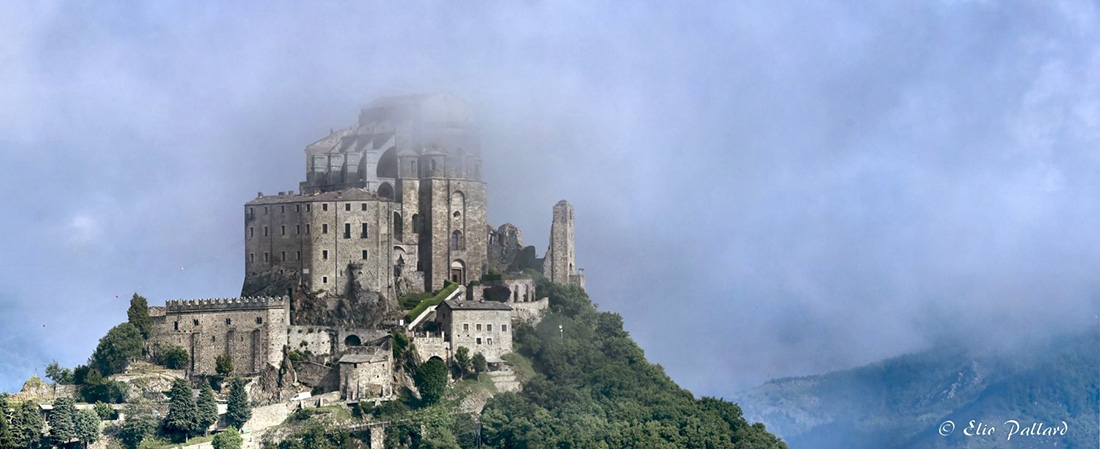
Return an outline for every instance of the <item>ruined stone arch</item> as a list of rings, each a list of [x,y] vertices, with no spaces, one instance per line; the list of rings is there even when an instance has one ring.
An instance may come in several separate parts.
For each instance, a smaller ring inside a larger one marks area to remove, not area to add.
[[[385,151],[380,157],[377,164],[376,174],[378,178],[397,178],[397,164],[396,147],[392,147]]]
[[[379,187],[377,192],[380,197],[392,200],[394,197],[394,192],[392,186],[387,182],[383,182]]]

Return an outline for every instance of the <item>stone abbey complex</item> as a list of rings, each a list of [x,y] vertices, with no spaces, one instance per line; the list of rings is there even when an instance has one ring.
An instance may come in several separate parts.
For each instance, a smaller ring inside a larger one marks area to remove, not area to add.
[[[564,200],[553,206],[552,230],[544,257],[537,257],[533,247],[524,247],[520,230],[508,223],[494,229],[487,221],[487,186],[483,179],[481,142],[467,106],[453,95],[435,94],[380,98],[361,110],[357,124],[334,132],[305,147],[305,177],[296,190],[258,195],[243,205],[245,279],[240,298],[170,300],[162,307],[150,307],[153,325],[149,351],[178,346],[190,356],[186,371],[193,375],[214,374],[218,358],[227,358],[239,374],[268,376],[281,388],[302,385],[349,400],[388,399],[394,394],[397,377],[391,349],[395,332],[406,334],[422,361],[435,356],[447,361],[463,346],[472,354],[482,354],[499,375],[502,387],[517,386],[501,357],[510,351],[513,322],[538,320],[548,300],[536,297],[534,276],[544,276],[553,282],[583,286],[584,276],[575,264],[573,207]]]

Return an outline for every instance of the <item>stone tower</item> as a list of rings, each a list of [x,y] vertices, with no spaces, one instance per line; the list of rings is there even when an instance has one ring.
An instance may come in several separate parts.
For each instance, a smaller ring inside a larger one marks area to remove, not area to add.
[[[583,277],[577,275],[575,263],[573,206],[564,200],[560,200],[553,208],[553,219],[551,229],[550,244],[545,257],[545,265],[544,272],[552,282],[563,284],[576,284],[583,287]]]
[[[306,147],[306,179],[299,184],[299,191],[270,196],[260,195],[245,205],[246,271],[244,294],[250,295],[276,284],[270,279],[296,275],[306,291],[337,295],[349,294],[351,283],[392,298],[414,292],[439,289],[447,279],[464,284],[480,278],[487,271],[486,188],[481,172],[481,141],[466,104],[450,94],[431,94],[380,98],[363,107],[356,125],[336,131]]]

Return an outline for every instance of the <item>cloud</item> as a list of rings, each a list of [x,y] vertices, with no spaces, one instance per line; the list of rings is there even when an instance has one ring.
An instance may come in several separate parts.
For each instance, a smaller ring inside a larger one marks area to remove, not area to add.
[[[153,301],[238,294],[243,273],[239,208],[257,193],[293,189],[303,176],[302,148],[331,129],[354,123],[358,108],[376,96],[446,90],[469,101],[485,140],[491,222],[519,224],[527,243],[545,250],[552,204],[565,197],[576,205],[578,263],[587,269],[590,293],[603,308],[623,313],[628,330],[675,379],[699,394],[723,395],[777,377],[845,368],[960,337],[1041,334],[1090,323],[1099,307],[1093,268],[1100,262],[1095,198],[1100,197],[1100,48],[1094,3],[1066,1],[1050,4],[964,2],[789,5],[771,2],[603,5],[584,3],[358,5],[274,3],[259,11],[218,3],[118,5],[13,4],[0,24],[0,188],[7,192],[0,232],[10,237],[0,285],[10,298],[0,319],[0,331],[33,345],[1,367],[0,388],[8,389],[52,357],[68,365],[84,362],[99,336],[124,317],[127,297],[137,290]]]

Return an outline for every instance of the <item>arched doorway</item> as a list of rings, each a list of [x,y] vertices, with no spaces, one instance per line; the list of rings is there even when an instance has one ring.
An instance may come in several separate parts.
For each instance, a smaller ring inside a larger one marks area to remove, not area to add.
[[[352,334],[347,336],[344,340],[344,346],[361,346],[362,344],[361,339],[356,335]]]
[[[465,283],[465,268],[464,263],[460,260],[454,260],[450,265],[450,275],[451,281],[461,285]]]

